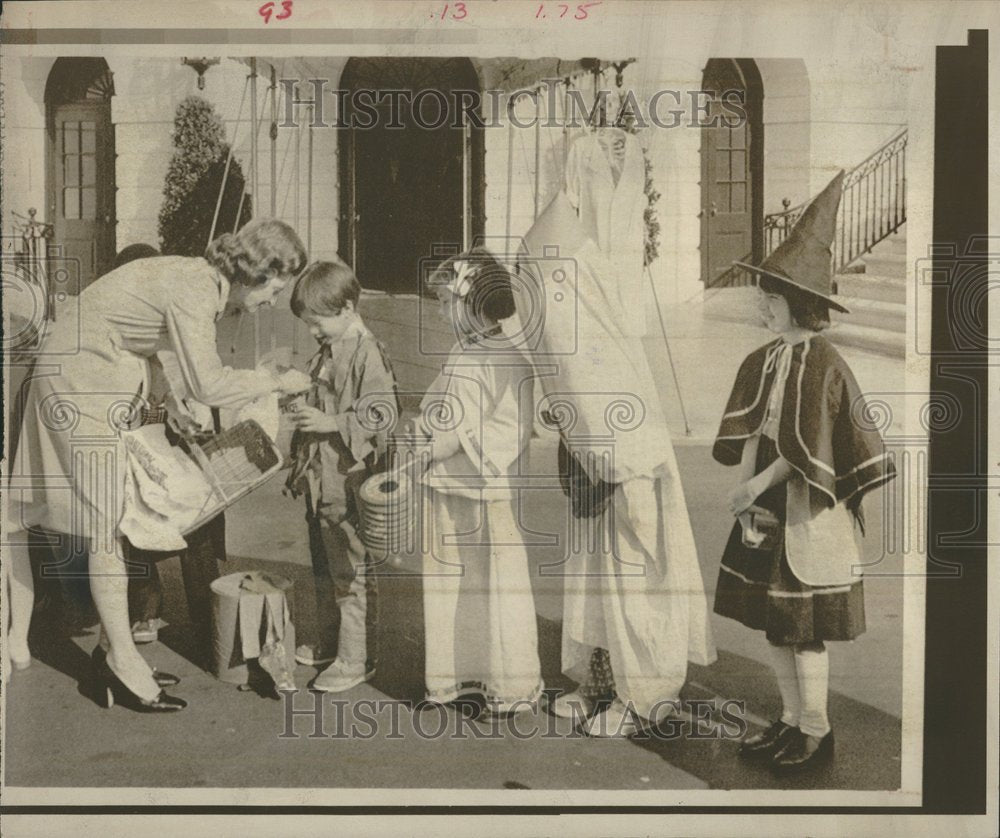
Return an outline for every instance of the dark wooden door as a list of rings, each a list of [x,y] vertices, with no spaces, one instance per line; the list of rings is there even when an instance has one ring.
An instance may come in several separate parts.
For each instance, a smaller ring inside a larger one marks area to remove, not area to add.
[[[114,141],[108,101],[56,105],[53,109],[53,128],[50,140],[50,214],[54,228],[53,244],[61,249],[63,256],[79,267],[79,277],[67,291],[76,294],[112,266],[115,253],[115,216]]]
[[[455,125],[452,114],[441,127],[420,126],[405,105],[393,114],[383,100],[377,107],[380,119],[370,128],[344,128],[341,132],[341,201],[340,250],[343,257],[351,260],[362,286],[398,294],[429,293],[423,282],[430,267],[440,261],[434,253],[460,250],[482,231],[481,141]],[[474,70],[466,59],[350,59],[341,82],[342,88],[361,90],[407,90],[413,93],[434,88],[447,96],[452,89],[468,89],[479,84]],[[427,105],[423,116],[433,122],[437,106]],[[349,104],[344,116],[349,120],[352,114]]]
[[[736,61],[713,59],[705,70],[704,89],[713,95],[709,105],[710,125],[701,129],[701,226],[702,280],[707,285],[715,284],[731,267],[734,261],[754,258],[759,255],[761,216],[760,173],[763,150],[759,148],[761,135],[759,96],[747,83]],[[739,118],[732,107],[724,104],[723,94],[732,96],[732,91],[741,91],[747,118]]]

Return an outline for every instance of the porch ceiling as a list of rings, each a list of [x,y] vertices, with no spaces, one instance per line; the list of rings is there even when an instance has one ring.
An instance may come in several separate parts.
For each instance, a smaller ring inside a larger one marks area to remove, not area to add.
[[[482,58],[469,57],[479,77],[481,89],[497,89],[509,91],[533,87],[545,79],[564,78],[588,73],[595,59],[579,58],[552,58],[530,59],[512,57]],[[300,79],[327,79],[329,87],[336,88],[349,57],[286,57],[276,58],[259,56],[257,67],[273,65],[279,77],[296,77]],[[602,69],[610,66],[611,60],[600,59]],[[239,58],[245,63],[249,63],[250,58]]]

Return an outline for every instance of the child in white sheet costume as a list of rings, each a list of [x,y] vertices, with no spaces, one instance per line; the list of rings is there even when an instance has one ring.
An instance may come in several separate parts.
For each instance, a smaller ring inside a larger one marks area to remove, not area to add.
[[[674,711],[691,662],[706,665],[716,659],[695,543],[673,447],[653,375],[641,339],[645,318],[641,296],[644,204],[642,152],[634,138],[615,128],[582,137],[571,149],[566,186],[543,211],[524,238],[525,254],[519,268],[531,293],[518,296],[522,323],[538,320],[539,341],[533,352],[549,415],[560,430],[560,475],[574,515],[563,574],[562,670],[580,686],[552,702],[553,714],[581,720],[589,736],[628,736]]]
[[[498,322],[515,313],[509,274],[486,250],[476,248],[444,265],[432,278],[445,316],[460,336],[442,372],[423,399],[420,425],[429,442],[432,464],[422,479],[430,497],[430,550],[425,553],[423,570],[427,699],[442,704],[467,694],[481,694],[490,712],[507,713],[535,704],[542,690],[535,611],[527,556],[517,521],[516,494],[509,479],[526,472],[527,449],[533,425],[532,365],[504,334]]]

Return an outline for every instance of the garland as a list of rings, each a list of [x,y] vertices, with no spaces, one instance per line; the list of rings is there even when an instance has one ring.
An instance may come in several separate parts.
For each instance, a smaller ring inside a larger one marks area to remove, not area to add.
[[[647,200],[647,205],[644,210],[645,233],[644,252],[644,266],[649,267],[659,254],[660,232],[660,225],[656,209],[656,205],[662,194],[655,189],[652,176],[653,168],[646,149],[643,147],[643,155],[645,174],[644,190]]]

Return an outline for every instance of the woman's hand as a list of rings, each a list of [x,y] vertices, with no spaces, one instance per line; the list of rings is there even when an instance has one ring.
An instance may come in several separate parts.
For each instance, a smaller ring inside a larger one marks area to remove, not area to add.
[[[289,369],[279,374],[277,377],[279,383],[278,387],[282,392],[292,394],[304,392],[310,389],[312,385],[312,381],[310,377],[301,371],[293,369]]]
[[[306,405],[302,405],[289,414],[296,429],[309,433],[326,434],[339,432],[339,426],[334,416],[329,415],[314,407]]]

